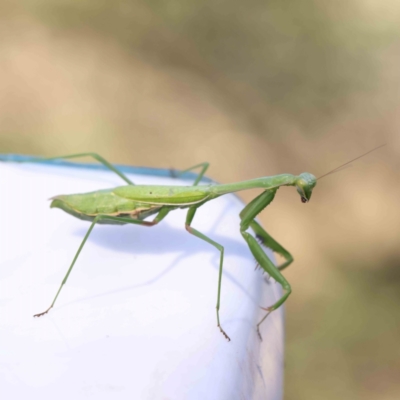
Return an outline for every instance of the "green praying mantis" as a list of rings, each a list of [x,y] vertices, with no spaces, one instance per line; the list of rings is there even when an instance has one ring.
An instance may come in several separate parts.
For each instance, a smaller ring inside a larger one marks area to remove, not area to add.
[[[247,244],[258,265],[283,288],[283,294],[275,303],[266,308],[260,307],[267,312],[257,325],[257,332],[261,340],[260,327],[271,312],[279,308],[287,299],[293,290],[281,272],[293,262],[293,256],[265,231],[254,218],[273,201],[278,189],[283,186],[295,186],[302,203],[308,203],[318,180],[313,174],[305,172],[297,175],[287,173],[228,184],[198,185],[208,168],[210,163],[205,162],[179,172],[179,175],[195,169],[201,169],[191,186],[174,186],[136,185],[125,175],[97,153],[81,153],[49,158],[32,158],[20,162],[48,161],[84,157],[91,157],[116,174],[125,181],[127,185],[88,193],[54,196],[50,208],[59,208],[73,216],[91,223],[73,259],[49,308],[33,317],[44,316],[53,307],[75,264],[87,240],[96,224],[132,224],[150,227],[157,225],[172,211],[178,209],[188,209],[185,224],[186,230],[191,234],[215,247],[220,252],[216,309],[217,325],[224,337],[230,342],[230,338],[221,325],[219,312],[220,308],[224,255],[224,247],[191,226],[197,210],[207,202],[226,194],[254,188],[262,188],[263,192],[246,205],[240,213],[240,233]],[[262,246],[269,248],[284,258],[283,264],[276,266],[265,253]],[[335,172],[359,158],[383,146],[382,145],[338,167],[319,178]],[[255,237],[248,232],[249,228],[253,230]],[[146,218],[155,215],[149,222]]]

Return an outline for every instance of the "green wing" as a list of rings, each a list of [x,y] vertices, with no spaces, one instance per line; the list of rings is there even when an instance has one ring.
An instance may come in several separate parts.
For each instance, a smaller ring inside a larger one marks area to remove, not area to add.
[[[142,203],[152,204],[173,205],[185,205],[198,203],[210,197],[210,194],[207,186],[194,187],[176,186],[134,185],[136,186],[128,185],[115,188],[111,191],[117,196]]]

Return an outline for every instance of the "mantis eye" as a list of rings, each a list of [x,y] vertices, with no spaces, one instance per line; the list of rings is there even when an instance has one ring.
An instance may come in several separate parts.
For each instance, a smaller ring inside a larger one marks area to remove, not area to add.
[[[301,201],[302,203],[306,203],[307,201],[308,200],[304,197],[301,197]]]

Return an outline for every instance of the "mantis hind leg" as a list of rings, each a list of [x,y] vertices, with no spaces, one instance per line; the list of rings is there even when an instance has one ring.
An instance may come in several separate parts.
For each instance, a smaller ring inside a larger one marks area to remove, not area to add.
[[[247,243],[250,250],[262,269],[272,277],[282,286],[284,293],[281,298],[268,308],[262,308],[268,312],[257,325],[257,332],[261,340],[260,326],[270,313],[280,307],[287,299],[291,293],[291,286],[279,270],[286,267],[292,262],[292,258],[290,254],[270,236],[266,232],[254,219],[261,211],[271,203],[274,198],[277,189],[273,190],[266,190],[245,207],[240,214],[241,221],[240,232]],[[250,226],[257,235],[261,237],[265,244],[273,250],[283,255],[288,260],[279,267],[276,267],[266,254],[255,238],[246,231]]]
[[[194,182],[192,186],[197,186],[197,185],[200,181],[209,167],[209,163],[208,162],[204,162],[199,164],[198,164],[182,171],[179,171],[171,170],[171,176],[175,178],[176,178],[187,172],[188,172],[201,166],[201,170]]]
[[[203,234],[192,227],[191,228],[191,223],[194,217],[197,207],[189,208],[187,215],[185,227],[188,232],[201,239],[212,245],[217,248],[220,252],[219,276],[218,277],[218,288],[216,309],[217,317],[217,325],[224,336],[229,342],[231,340],[227,334],[223,329],[220,323],[219,311],[220,307],[221,286],[222,278],[223,265],[224,251],[224,247]]]
[[[99,221],[104,220],[108,220],[121,222],[134,224],[151,227],[155,225],[161,221],[169,213],[170,209],[162,208],[153,220],[151,221],[134,220],[130,218],[122,217],[117,217],[105,215],[99,215],[95,217],[81,243],[65,276],[49,308],[43,312],[34,315],[34,317],[39,317],[49,312],[54,305],[63,287],[67,281],[70,274],[84,246],[94,227]]]
[[[48,158],[34,158],[26,160],[27,162],[36,161],[51,161],[61,159],[68,159],[84,157],[91,157],[102,164],[107,168],[118,175],[120,177],[127,183],[130,185],[134,185],[135,184],[121,172],[101,156],[100,155],[96,153],[89,152],[87,153],[82,153],[67,155]]]

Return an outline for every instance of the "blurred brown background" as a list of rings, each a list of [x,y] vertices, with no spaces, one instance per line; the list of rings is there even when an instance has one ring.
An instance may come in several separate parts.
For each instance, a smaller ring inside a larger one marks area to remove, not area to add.
[[[112,162],[146,166],[184,168],[202,161],[210,161],[209,176],[223,183],[280,173],[309,171],[318,176],[385,142],[389,145],[354,163],[353,167],[319,181],[310,203],[303,206],[293,188],[282,188],[271,206],[260,216],[267,230],[292,252],[296,261],[285,273],[295,290],[287,304],[287,332],[285,400],[334,399],[398,399],[400,395],[400,214],[399,210],[400,144],[400,3],[393,0],[336,1],[300,0],[212,0],[133,0],[129,1],[63,0],[55,2],[48,0],[0,0],[0,151],[50,156],[86,151],[97,151]],[[257,192],[242,193],[243,200],[249,201]]]

